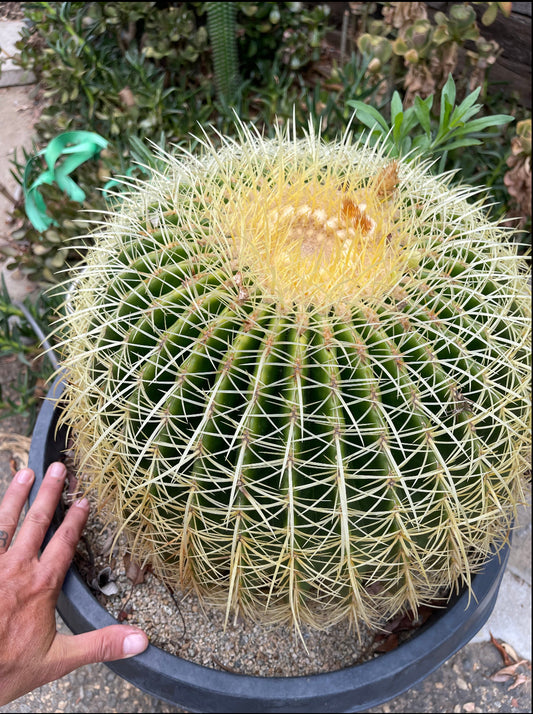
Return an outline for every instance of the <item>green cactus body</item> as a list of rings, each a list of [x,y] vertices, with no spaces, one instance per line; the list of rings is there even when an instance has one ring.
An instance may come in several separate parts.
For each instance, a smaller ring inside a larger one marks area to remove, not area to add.
[[[237,8],[234,2],[219,2],[211,1],[206,5],[207,24],[213,55],[213,62],[215,83],[217,88],[218,98],[226,105],[230,102],[239,84],[239,72],[237,42],[237,26],[236,22]]]
[[[63,364],[67,377],[65,421],[73,429],[81,473],[131,538],[133,554],[154,566],[170,583],[194,588],[202,597],[265,622],[303,622],[323,628],[346,617],[375,626],[394,613],[432,601],[441,591],[465,584],[489,552],[505,540],[522,493],[529,434],[529,300],[525,266],[505,231],[485,217],[481,203],[471,204],[472,188],[450,187],[447,177],[433,177],[423,164],[389,161],[379,150],[345,140],[328,144],[310,134],[299,140],[287,132],[267,141],[242,126],[239,142],[223,138],[217,151],[206,141],[201,155],[166,155],[167,170],[140,184],[95,235],[96,243],[69,297]]]

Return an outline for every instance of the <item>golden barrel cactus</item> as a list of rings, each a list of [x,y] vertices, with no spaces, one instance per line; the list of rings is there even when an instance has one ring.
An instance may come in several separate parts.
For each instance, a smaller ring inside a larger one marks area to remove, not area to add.
[[[507,231],[488,219],[472,188],[452,185],[450,176],[434,176],[424,162],[389,159],[381,149],[345,137],[329,144],[311,130],[301,139],[289,127],[270,140],[241,125],[239,139],[219,137],[217,149],[205,138],[198,154],[160,152],[166,168],[136,185],[93,233],[95,244],[69,293],[62,360],[67,382],[63,420],[73,431],[80,472],[131,538],[131,551],[174,585],[190,587],[207,600],[265,622],[289,622],[325,627],[344,618],[374,626],[406,608],[414,608],[466,583],[488,554],[506,539],[522,493],[529,438],[529,294],[526,267]]]

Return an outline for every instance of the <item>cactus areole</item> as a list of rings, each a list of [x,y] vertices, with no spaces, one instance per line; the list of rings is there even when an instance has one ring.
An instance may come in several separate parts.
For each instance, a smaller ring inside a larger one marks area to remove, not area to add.
[[[81,475],[130,536],[133,554],[175,585],[190,587],[209,601],[263,622],[326,627],[344,618],[373,626],[407,608],[415,609],[442,593],[467,585],[490,551],[506,541],[517,503],[521,503],[529,436],[529,298],[526,267],[507,231],[488,219],[472,188],[451,185],[450,176],[434,176],[424,163],[389,159],[381,149],[352,141],[350,135],[328,144],[312,131],[300,139],[288,128],[269,140],[240,125],[238,141],[219,136],[217,149],[206,139],[199,154],[161,154],[166,169],[139,183],[93,235],[95,243],[69,295],[62,363],[67,375],[63,421],[72,430]]]

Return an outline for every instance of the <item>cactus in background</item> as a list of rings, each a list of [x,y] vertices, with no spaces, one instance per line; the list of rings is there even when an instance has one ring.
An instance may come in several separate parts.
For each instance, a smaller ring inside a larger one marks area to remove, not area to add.
[[[236,2],[208,2],[206,7],[208,32],[213,55],[214,75],[218,98],[226,105],[231,101],[239,82],[238,53],[237,48],[236,29]]]
[[[201,154],[162,154],[168,168],[138,185],[95,233],[96,244],[69,294],[62,359],[68,382],[63,420],[73,430],[81,475],[131,537],[132,552],[174,585],[193,588],[203,598],[262,621],[327,626],[346,617],[372,626],[408,607],[415,609],[453,587],[464,586],[491,550],[506,540],[522,491],[529,439],[529,300],[526,267],[506,231],[487,219],[473,188],[451,186],[449,176],[432,176],[426,163],[390,160],[380,148],[352,142],[349,134],[335,143],[325,143],[311,130],[300,140],[289,127],[270,140],[241,125],[239,141],[222,137],[217,149],[206,139]]]

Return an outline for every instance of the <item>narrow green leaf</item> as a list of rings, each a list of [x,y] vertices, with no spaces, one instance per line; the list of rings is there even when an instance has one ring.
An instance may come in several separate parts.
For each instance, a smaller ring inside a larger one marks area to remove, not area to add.
[[[425,132],[427,137],[430,137],[431,133],[430,118],[430,105],[428,105],[427,100],[423,100],[416,94],[413,108],[417,118],[420,124]],[[427,98],[429,99],[433,99],[433,95]]]
[[[462,113],[474,105],[481,91],[481,87],[477,87],[475,90],[468,94],[456,109],[457,111]]]
[[[472,121],[465,125],[464,129],[465,129],[470,133],[481,131],[487,127],[494,128],[508,123],[514,120],[513,116],[501,114],[487,116]]]
[[[442,101],[447,102],[452,106],[455,104],[456,96],[456,92],[455,83],[453,79],[451,72],[442,90],[442,94],[441,95]]]
[[[388,133],[389,127],[386,121],[379,111],[373,107],[366,104],[358,100],[351,100],[347,104],[355,109],[356,115],[360,121],[371,128],[377,125],[383,130],[383,133]]]
[[[460,139],[456,141],[451,142],[450,144],[447,144],[440,150],[445,151],[449,151],[456,148],[464,147],[474,145],[479,145],[482,143],[480,140],[472,138],[463,138],[465,139]]]
[[[441,106],[439,128],[439,136],[444,136],[449,130],[449,121],[453,105],[446,99],[441,100]]]
[[[448,79],[441,92],[441,99],[440,116],[438,138],[440,138],[445,135],[448,129],[450,115],[455,103],[456,93],[454,81],[450,73]]]
[[[481,104],[477,104],[461,113],[457,112],[458,108],[456,107],[450,119],[449,128],[452,129],[461,124],[467,124],[470,119],[481,110],[482,106]]]
[[[414,107],[409,107],[403,114],[402,135],[406,136],[410,133],[419,122],[418,118],[415,111]]]
[[[404,116],[403,112],[400,112],[395,115],[393,125],[393,135],[394,143],[399,147],[401,143],[402,129],[403,120]]]
[[[395,127],[395,120],[397,115],[403,112],[403,107],[401,99],[399,94],[396,90],[392,96],[390,104],[391,114],[391,125]]]
[[[470,99],[472,95],[469,95],[459,106],[455,108],[450,119],[449,127],[453,127],[461,122],[465,123],[482,109],[482,104],[474,104],[473,102],[469,102],[465,106],[465,102]],[[472,94],[479,94],[478,90]]]

